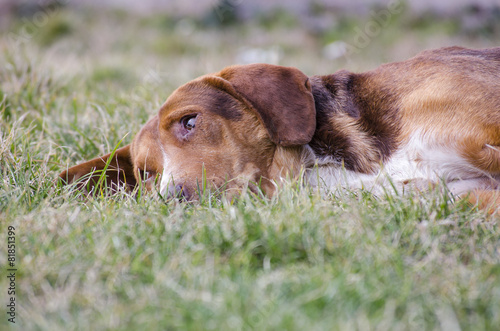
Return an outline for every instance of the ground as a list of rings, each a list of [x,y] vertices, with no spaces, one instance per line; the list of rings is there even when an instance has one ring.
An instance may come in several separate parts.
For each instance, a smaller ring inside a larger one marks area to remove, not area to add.
[[[0,35],[0,246],[2,309],[0,327],[12,326],[9,303],[15,298],[15,326],[25,330],[110,330],[202,329],[225,330],[253,329],[414,330],[495,330],[500,324],[500,231],[498,218],[452,198],[442,185],[429,192],[376,197],[366,192],[337,191],[325,196],[292,181],[271,199],[249,193],[232,202],[205,192],[202,202],[189,204],[163,200],[156,194],[124,194],[88,198],[56,183],[56,175],[65,167],[110,151],[118,145],[130,142],[133,136],[176,87],[196,77],[236,63],[261,61],[297,67],[309,75],[334,73],[338,69],[367,70],[385,62],[403,60],[425,49],[444,46],[489,47],[500,45],[499,11],[466,13],[453,19],[429,14],[417,16],[403,7],[382,19],[380,6],[361,18],[317,7],[306,20],[282,10],[258,15],[247,21],[214,10],[199,18],[175,17],[160,13],[136,14],[126,11],[81,9],[53,6],[13,17]]]

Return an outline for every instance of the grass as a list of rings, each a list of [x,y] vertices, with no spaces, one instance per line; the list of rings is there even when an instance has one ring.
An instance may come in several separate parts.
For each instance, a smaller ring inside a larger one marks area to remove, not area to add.
[[[127,144],[149,116],[154,114],[168,94],[185,81],[233,63],[247,47],[270,49],[277,40],[286,52],[279,64],[297,66],[309,74],[325,74],[343,67],[353,70],[366,69],[384,61],[404,59],[422,49],[452,43],[478,47],[498,44],[499,37],[447,31],[427,36],[432,20],[426,20],[425,29],[391,26],[354,58],[331,61],[320,56],[325,36],[306,33],[298,23],[284,15],[284,26],[267,21],[219,28],[193,21],[188,29],[176,28],[175,19],[159,25],[159,17],[138,17],[122,13],[77,13],[59,8],[53,23],[41,27],[24,43],[11,43],[7,31],[0,36],[0,242],[6,252],[8,225],[16,228],[16,327],[25,330],[171,330],[180,329],[237,330],[241,329],[336,330],[495,330],[500,324],[500,231],[498,218],[451,200],[444,186],[426,193],[376,197],[368,193],[341,191],[322,196],[292,181],[270,200],[249,193],[232,202],[208,193],[200,204],[164,202],[154,196],[119,194],[112,197],[86,198],[68,188],[55,185],[56,174],[67,166],[113,150],[121,139]],[[13,327],[6,318],[8,278],[0,277],[3,307],[0,328]],[[8,255],[0,253],[0,264],[6,273]],[[21,31],[22,21],[15,21],[10,31]],[[351,27],[337,33],[348,41]],[[118,24],[120,32],[106,32]],[[293,33],[294,41],[284,38]]]

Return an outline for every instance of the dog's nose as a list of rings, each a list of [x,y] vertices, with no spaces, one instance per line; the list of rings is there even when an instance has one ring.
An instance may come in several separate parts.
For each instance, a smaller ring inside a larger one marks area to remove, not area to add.
[[[179,184],[175,184],[177,185],[170,184],[172,185],[168,185],[165,198],[169,199],[178,199],[182,201],[185,201],[190,199],[190,195],[185,185]]]

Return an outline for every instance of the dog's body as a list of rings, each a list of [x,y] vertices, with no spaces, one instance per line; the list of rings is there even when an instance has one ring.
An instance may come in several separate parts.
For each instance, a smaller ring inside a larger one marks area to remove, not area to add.
[[[454,48],[423,52],[409,61],[384,65],[371,72],[359,74],[340,72],[330,76],[313,77],[313,94],[315,98],[318,121],[318,126],[310,144],[319,163],[333,163],[321,178],[330,181],[330,186],[335,186],[340,179],[351,185],[368,184],[381,179],[379,174],[388,174],[395,183],[403,183],[419,181],[446,181],[453,193],[460,194],[476,189],[497,189],[500,172],[500,49],[477,51]],[[338,166],[342,161],[348,172],[341,174]]]
[[[144,180],[152,181],[156,174],[161,174],[160,192],[173,195],[181,193],[187,198],[193,198],[203,173],[214,186],[219,187],[225,183],[229,189],[240,188],[250,182],[260,182],[263,191],[271,195],[280,179],[288,175],[297,176],[304,168],[308,183],[333,189],[339,186],[373,188],[387,183],[388,178],[399,187],[409,184],[418,187],[443,180],[456,195],[471,194],[489,203],[499,204],[498,193],[500,186],[500,48],[475,50],[453,47],[423,52],[410,60],[383,65],[366,73],[337,72],[331,75],[307,77],[297,69],[261,64],[229,67],[216,74],[203,76],[179,88],[169,97],[156,116],[149,121],[130,145],[118,150],[110,161],[109,154],[69,169],[59,175],[70,182],[96,169],[118,169],[119,176],[109,175],[109,182],[125,182],[131,187]]]

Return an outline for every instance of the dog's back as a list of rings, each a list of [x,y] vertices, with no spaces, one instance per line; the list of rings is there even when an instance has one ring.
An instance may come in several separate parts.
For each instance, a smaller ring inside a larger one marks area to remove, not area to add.
[[[500,48],[481,50],[472,50],[454,47],[422,52],[409,60],[382,65],[373,71],[358,74],[343,71],[327,76],[315,77],[313,92],[316,96],[318,113],[327,115],[328,120],[318,121],[317,139],[310,144],[316,154],[321,154],[329,148],[338,153],[338,142],[347,142],[340,147],[342,163],[348,171],[347,186],[357,187],[361,178],[363,187],[370,187],[370,181],[380,181],[379,169],[398,183],[444,180],[453,192],[460,195],[476,190],[500,190]],[[331,170],[339,168],[334,165],[323,175],[334,187],[342,176]],[[328,84],[336,88],[327,88]],[[332,111],[332,105],[338,105]]]

